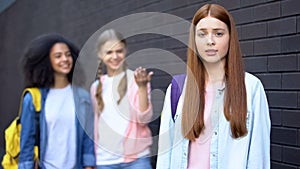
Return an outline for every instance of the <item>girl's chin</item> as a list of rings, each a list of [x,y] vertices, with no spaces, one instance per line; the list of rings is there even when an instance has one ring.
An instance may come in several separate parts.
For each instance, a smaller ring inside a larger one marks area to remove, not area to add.
[[[119,70],[120,66],[115,66],[113,67],[110,68],[115,71]]]

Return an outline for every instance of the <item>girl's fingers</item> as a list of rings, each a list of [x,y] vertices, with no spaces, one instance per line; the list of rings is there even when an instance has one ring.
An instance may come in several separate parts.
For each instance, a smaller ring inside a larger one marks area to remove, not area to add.
[[[143,83],[146,82],[150,82],[152,78],[152,76],[154,73],[152,71],[148,73],[147,74],[146,68],[140,67],[139,67],[135,70],[134,75],[134,76],[137,82]]]
[[[147,77],[147,81],[149,81],[150,82],[152,78],[152,75],[155,73],[151,71],[151,72],[148,73]]]

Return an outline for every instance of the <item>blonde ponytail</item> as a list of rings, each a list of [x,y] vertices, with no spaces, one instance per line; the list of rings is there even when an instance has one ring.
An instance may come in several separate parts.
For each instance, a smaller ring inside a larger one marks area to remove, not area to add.
[[[127,67],[125,62],[124,61],[123,66],[124,76],[122,78],[118,86],[118,90],[119,96],[120,97],[118,101],[117,102],[119,105],[121,101],[125,95],[127,91],[127,74],[126,69]]]
[[[96,79],[100,80],[99,81],[96,92],[96,97],[98,105],[98,116],[100,116],[100,114],[103,110],[104,106],[104,102],[102,96],[102,83],[100,77],[101,79],[101,75],[103,74],[102,66],[103,68],[103,63],[104,62],[100,61],[97,72]]]

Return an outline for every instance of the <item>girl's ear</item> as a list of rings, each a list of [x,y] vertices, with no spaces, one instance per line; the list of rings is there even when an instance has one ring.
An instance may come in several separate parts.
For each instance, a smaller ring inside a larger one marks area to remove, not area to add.
[[[102,53],[100,49],[97,53],[98,58],[101,59],[102,59],[103,54]]]

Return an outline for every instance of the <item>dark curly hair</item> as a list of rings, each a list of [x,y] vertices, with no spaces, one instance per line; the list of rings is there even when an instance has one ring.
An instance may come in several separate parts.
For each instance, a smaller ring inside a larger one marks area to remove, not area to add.
[[[67,39],[61,35],[57,34],[45,34],[33,39],[27,47],[21,60],[22,69],[24,76],[25,87],[37,87],[48,88],[54,86],[54,71],[51,64],[49,55],[52,47],[57,43],[63,43],[67,45],[71,53],[73,61],[72,69],[68,75],[68,79],[71,84],[72,82],[73,73],[76,61],[78,57],[79,51],[77,47]]]

